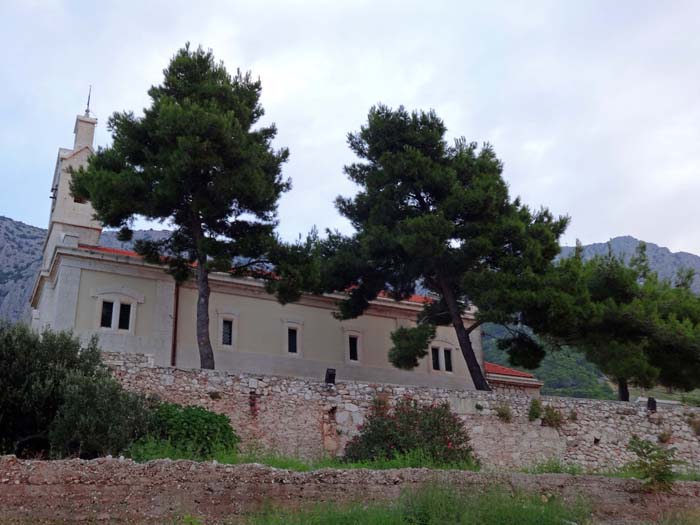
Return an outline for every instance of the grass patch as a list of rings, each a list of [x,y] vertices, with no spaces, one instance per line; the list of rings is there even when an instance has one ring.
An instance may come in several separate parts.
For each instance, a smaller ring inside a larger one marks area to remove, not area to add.
[[[417,491],[404,490],[396,503],[365,505],[361,504],[347,505],[324,504],[298,511],[268,509],[247,519],[248,525],[349,525],[353,524],[374,525],[404,525],[408,524],[433,525],[453,524],[458,525],[496,525],[516,523],[520,525],[560,525],[567,522],[585,523],[590,514],[589,507],[581,501],[572,504],[550,496],[520,492],[513,494],[500,488],[494,488],[481,492],[458,491],[454,487],[438,486],[426,486]]]
[[[174,445],[171,441],[157,439],[150,437],[138,441],[125,451],[124,455],[138,462],[144,462],[157,459],[208,461],[215,460],[221,463],[235,463],[239,454],[233,449],[219,448],[215,448],[210,456],[204,457],[197,452],[186,447]]]
[[[464,470],[475,471],[479,470],[479,464],[472,460],[448,462],[440,462],[417,450],[395,455],[391,458],[381,458],[370,460],[349,462],[341,458],[329,458],[313,461],[306,461],[301,459],[257,451],[238,453],[228,450],[215,450],[212,457],[206,458],[200,457],[189,450],[178,447],[167,441],[151,439],[146,439],[140,441],[132,446],[125,455],[139,462],[144,462],[157,459],[188,460],[200,461],[213,460],[223,464],[246,464],[257,463],[276,468],[304,472],[323,468],[356,469],[362,468],[378,470],[406,468],[422,468]]]

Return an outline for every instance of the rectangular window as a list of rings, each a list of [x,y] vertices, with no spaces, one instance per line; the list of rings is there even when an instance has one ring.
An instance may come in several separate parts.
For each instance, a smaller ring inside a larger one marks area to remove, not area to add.
[[[349,359],[352,361],[358,361],[359,358],[358,353],[358,337],[350,335],[349,338]]]
[[[119,313],[118,328],[121,330],[129,330],[130,326],[131,304],[127,303],[120,304]]]
[[[288,352],[295,354],[297,353],[297,334],[298,332],[296,328],[288,328]]]
[[[102,309],[101,316],[100,327],[105,328],[112,328],[112,319],[114,303],[111,301],[102,301]]]
[[[454,371],[453,370],[452,363],[452,350],[450,349],[444,349],[444,357],[445,371],[450,372]]]
[[[233,321],[229,319],[224,319],[222,326],[222,345],[228,346],[232,346],[233,326]]]
[[[433,370],[440,370],[439,348],[433,347],[431,350],[432,362],[432,366]]]

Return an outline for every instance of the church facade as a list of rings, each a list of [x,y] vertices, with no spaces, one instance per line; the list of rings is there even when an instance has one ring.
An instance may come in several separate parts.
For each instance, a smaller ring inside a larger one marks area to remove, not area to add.
[[[91,204],[73,198],[69,190],[71,170],[86,164],[92,152],[96,119],[80,114],[76,119],[73,149],[59,149],[52,185],[52,205],[41,270],[31,296],[32,326],[36,329],[70,330],[85,340],[96,334],[104,351],[149,354],[156,365],[195,368],[200,365],[195,330],[197,292],[196,283],[188,282],[178,285],[162,266],[149,264],[133,251],[100,246],[101,225],[94,219]],[[304,295],[297,303],[282,305],[266,292],[262,283],[253,279],[235,278],[225,273],[211,273],[210,332],[217,369],[263,374],[324,378],[328,369],[334,369],[338,380],[417,385],[469,389],[473,387],[453,329],[440,326],[427,354],[414,371],[397,370],[388,360],[391,333],[398,327],[413,325],[427,298],[418,295],[401,302],[381,297],[374,301],[364,316],[341,322],[332,315],[342,294]],[[541,384],[531,375],[483,362],[480,329],[470,334],[477,357],[493,386],[537,392]],[[467,312],[463,320],[467,326],[474,322],[473,312]]]

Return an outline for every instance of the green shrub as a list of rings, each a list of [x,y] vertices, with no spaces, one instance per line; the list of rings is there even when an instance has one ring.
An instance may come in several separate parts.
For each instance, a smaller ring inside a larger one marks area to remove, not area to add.
[[[215,413],[198,406],[183,406],[170,403],[160,403],[154,411],[151,430],[148,435],[148,440],[164,442],[184,458],[199,460],[213,459],[215,455],[225,453],[235,453],[240,440],[233,430],[227,416]],[[135,443],[137,448],[144,443]],[[135,452],[132,448],[130,455]]]
[[[540,400],[534,397],[531,401],[528,413],[528,421],[534,421],[540,418],[542,413],[542,405]]]
[[[451,463],[472,461],[473,457],[469,436],[458,416],[451,411],[447,403],[432,405],[421,405],[409,398],[402,398],[391,411],[384,400],[375,399],[364,424],[360,429],[360,433],[349,442],[345,451],[346,460],[357,461],[394,458],[396,455],[418,450],[436,463]]]
[[[66,379],[64,385],[64,401],[49,428],[49,438],[52,456],[57,457],[75,456],[86,459],[102,456],[119,454],[148,431],[151,414],[143,396],[125,391],[117,381],[108,375],[86,376],[76,373],[70,373]]]
[[[583,473],[583,470],[581,466],[573,464],[566,464],[557,458],[551,458],[545,461],[534,465],[523,470],[524,472],[533,474],[561,473],[575,475],[579,475]]]
[[[673,467],[684,463],[675,459],[675,449],[662,447],[649,441],[634,436],[630,441],[627,448],[637,455],[637,460],[631,463],[630,467],[635,471],[640,473],[643,477],[646,485],[649,489],[667,491],[671,489],[675,475]]]
[[[20,456],[39,456],[49,451],[49,428],[63,403],[67,378],[71,373],[98,380],[106,373],[101,361],[96,339],[91,340],[87,347],[81,348],[81,342],[69,333],[46,331],[40,334],[32,331],[25,325],[0,324],[0,453],[14,453]]]
[[[569,421],[574,422],[576,422],[578,418],[578,414],[577,413],[573,408],[570,412],[568,417]]]
[[[549,405],[544,407],[542,418],[542,425],[551,427],[558,428],[562,425],[563,421],[563,416],[560,411],[553,407]]]
[[[510,406],[506,402],[502,402],[496,405],[494,409],[498,418],[502,421],[506,423],[512,422],[513,416]]]

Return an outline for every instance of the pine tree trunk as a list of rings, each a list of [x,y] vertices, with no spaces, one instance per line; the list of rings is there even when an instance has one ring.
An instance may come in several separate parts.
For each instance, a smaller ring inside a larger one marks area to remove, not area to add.
[[[453,326],[455,330],[462,354],[464,358],[474,385],[477,390],[488,391],[492,390],[486,380],[475,354],[469,334],[464,326],[462,316],[456,299],[452,290],[449,285],[445,280],[441,279],[440,282],[442,292],[449,311]]]
[[[197,339],[200,357],[200,365],[202,369],[215,369],[215,364],[209,329],[209,303],[210,291],[208,273],[206,266],[206,256],[200,256],[197,265],[197,275],[198,293],[196,326],[197,332]]]
[[[622,401],[629,402],[629,390],[627,380],[623,378],[618,378],[618,392],[619,400]]]

